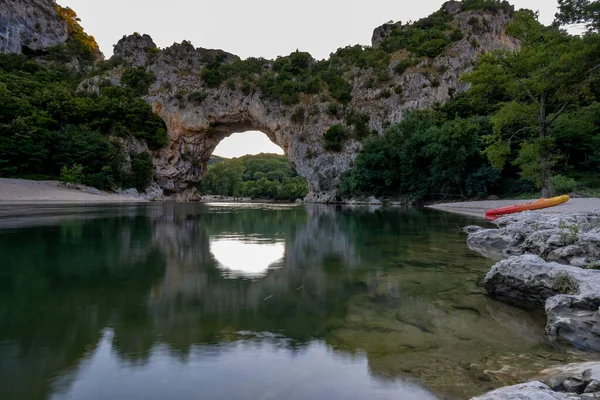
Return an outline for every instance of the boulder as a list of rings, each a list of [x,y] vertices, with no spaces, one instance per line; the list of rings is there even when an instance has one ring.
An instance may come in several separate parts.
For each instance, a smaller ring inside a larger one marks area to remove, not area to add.
[[[513,386],[505,387],[498,389],[481,396],[470,399],[472,400],[560,400],[573,399],[566,394],[555,392],[551,388],[544,384],[536,381]]]
[[[587,349],[600,350],[600,314],[598,310],[600,303],[600,271],[590,270],[544,261],[541,257],[534,255],[523,255],[510,258],[496,263],[487,275],[484,282],[486,290],[491,294],[511,301],[538,307],[544,307],[547,315],[546,332],[554,339],[562,338],[578,347]]]
[[[496,260],[522,254],[537,254],[546,260],[581,267],[595,264],[600,258],[600,215],[592,213],[579,213],[564,215],[545,214],[537,212],[525,212],[520,214],[506,216],[494,221],[499,229],[473,229],[469,227],[467,243],[470,248],[486,257]]]

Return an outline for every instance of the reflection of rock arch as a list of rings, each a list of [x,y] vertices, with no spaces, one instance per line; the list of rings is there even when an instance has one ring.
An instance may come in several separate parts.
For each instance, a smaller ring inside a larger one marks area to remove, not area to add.
[[[218,226],[229,233],[236,228],[227,226],[229,215],[216,213],[191,215],[184,212],[178,215],[156,216],[153,221],[154,243],[165,257],[166,267],[164,280],[153,288],[148,303],[149,311],[157,326],[174,324],[185,324],[191,331],[204,328],[199,320],[203,318],[218,318],[223,325],[220,329],[234,327],[239,330],[265,330],[276,329],[280,318],[284,327],[286,321],[303,314],[313,322],[307,322],[306,332],[292,332],[293,326],[288,326],[286,334],[293,338],[308,338],[316,333],[309,329],[318,329],[326,314],[332,311],[331,299],[350,295],[345,281],[328,277],[323,265],[324,260],[334,258],[347,267],[355,265],[356,258],[351,243],[337,227],[335,210],[325,207],[309,207],[307,212],[302,208],[289,209],[288,213],[300,213],[304,221],[281,237],[270,231],[266,233],[285,240],[285,256],[280,265],[276,265],[262,278],[251,281],[240,279],[221,279],[218,264],[210,250],[210,236],[218,234]],[[173,321],[174,316],[180,320]]]

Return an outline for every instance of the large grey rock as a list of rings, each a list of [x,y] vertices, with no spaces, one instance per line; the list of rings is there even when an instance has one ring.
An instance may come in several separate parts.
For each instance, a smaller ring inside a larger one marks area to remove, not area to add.
[[[0,0],[0,53],[25,54],[36,57],[45,55],[48,48],[65,45],[69,40],[74,39],[74,34],[79,23],[75,13],[71,9],[61,7],[53,0]],[[104,56],[91,36],[89,43],[93,43],[93,52],[96,60],[103,60]],[[74,59],[64,64],[67,69],[80,71],[81,67],[78,60]]]
[[[68,26],[66,21],[58,16],[55,0],[0,0],[0,52],[21,54],[23,52],[40,52],[47,48],[64,44],[68,38]]]
[[[536,381],[513,386],[505,387],[495,390],[484,395],[472,398],[471,400],[559,400],[574,399],[567,394],[555,392],[546,385]]]
[[[578,213],[566,215],[545,214],[537,212],[525,212],[501,218],[493,222],[498,225],[498,229],[488,229],[474,230],[468,235],[467,242],[470,248],[491,259],[499,259],[517,255],[530,253],[538,255],[547,260],[582,267],[593,265],[600,260],[600,215],[595,213]]]
[[[486,277],[484,283],[488,293],[516,302],[545,308],[547,316],[546,331],[554,339],[562,338],[581,348],[600,350],[600,315],[598,311],[600,304],[600,271],[583,269],[556,263],[548,263],[538,256],[534,255],[522,255],[501,261],[494,265]],[[572,293],[564,293],[569,287],[573,288]]]
[[[234,133],[257,130],[263,132],[273,142],[281,147],[300,175],[307,180],[309,188],[307,202],[334,202],[340,199],[338,191],[340,176],[351,167],[362,144],[357,140],[350,138],[339,152],[328,152],[324,146],[324,135],[331,126],[345,123],[344,115],[333,115],[328,112],[329,105],[336,101],[324,93],[314,95],[302,94],[300,104],[289,105],[267,98],[252,84],[231,81],[215,87],[208,87],[200,76],[206,65],[218,58],[225,64],[234,63],[239,57],[222,51],[197,48],[186,42],[158,51],[150,37],[145,35],[134,35],[123,38],[115,48],[115,55],[130,65],[142,67],[155,74],[156,81],[145,98],[167,125],[170,141],[168,147],[153,154],[157,182],[167,195],[188,197],[201,179],[211,154],[220,141]],[[366,84],[376,78],[375,71],[351,67],[343,75],[352,87],[352,99],[345,109],[370,115],[368,128],[381,134],[388,125],[400,122],[407,109],[420,109],[446,102],[452,95],[467,91],[468,85],[460,80],[460,76],[473,68],[473,62],[481,53],[502,48],[514,49],[519,46],[517,40],[508,36],[505,29],[512,18],[511,14],[479,12],[458,13],[455,2],[450,2],[445,10],[454,16],[449,24],[464,31],[464,39],[451,44],[442,55],[433,60],[425,60],[399,76],[392,70],[401,57],[394,57],[389,66],[390,81],[378,87]],[[119,67],[81,85],[81,89],[95,91],[103,79],[118,85],[123,68]],[[485,21],[486,31],[474,32],[469,20],[473,15]],[[189,101],[187,95],[200,91],[203,95],[203,101]],[[382,38],[389,34],[398,24],[380,29]],[[264,71],[272,70],[274,62],[266,60],[263,67]],[[422,73],[425,68],[437,70],[430,78]],[[476,39],[478,47],[471,46]]]

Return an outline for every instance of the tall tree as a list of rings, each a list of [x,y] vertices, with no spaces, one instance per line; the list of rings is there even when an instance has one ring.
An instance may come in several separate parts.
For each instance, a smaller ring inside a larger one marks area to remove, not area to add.
[[[556,20],[560,25],[575,24],[585,23],[589,31],[594,31],[598,32],[600,29],[600,1],[582,0],[558,0],[559,6],[559,11],[556,15]]]
[[[555,27],[545,27],[537,21],[537,14],[527,10],[522,10],[515,14],[515,19],[508,29],[508,34],[520,40],[520,48],[515,50],[502,50],[486,54],[480,58],[477,68],[463,79],[473,85],[473,91],[483,96],[492,93],[501,93],[505,100],[493,116],[494,133],[486,137],[486,154],[494,167],[501,169],[508,160],[515,143],[521,143],[514,163],[520,167],[522,177],[536,182],[541,189],[544,197],[548,196],[551,171],[558,159],[552,128],[557,119],[574,102],[584,94],[591,74],[597,69],[593,49],[583,38],[571,36]]]

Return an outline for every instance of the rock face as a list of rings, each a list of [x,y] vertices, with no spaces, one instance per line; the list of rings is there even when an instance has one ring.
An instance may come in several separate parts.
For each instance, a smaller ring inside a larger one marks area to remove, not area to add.
[[[68,23],[63,19],[58,18],[55,0],[38,0],[34,2],[25,0],[0,0],[0,52],[9,53],[34,53],[42,51],[46,48],[64,44],[68,38]]]
[[[309,193],[306,200],[316,202],[332,202],[338,200],[338,186],[341,175],[350,168],[361,145],[358,140],[349,139],[339,152],[325,151],[323,135],[331,126],[344,123],[343,117],[328,112],[329,104],[337,102],[326,94],[302,94],[299,104],[287,105],[264,96],[260,89],[253,91],[245,90],[239,83],[227,82],[216,87],[208,87],[201,76],[204,68],[218,57],[224,65],[234,63],[239,57],[222,51],[195,48],[187,41],[159,51],[149,36],[136,34],[122,39],[115,48],[114,55],[126,65],[145,68],[157,77],[145,99],[166,122],[170,139],[169,147],[154,153],[157,183],[169,194],[175,194],[183,200],[192,195],[205,170],[209,157],[220,141],[234,133],[257,130],[266,134],[270,140],[281,147],[300,175],[308,181]],[[472,68],[473,62],[479,54],[500,48],[515,48],[519,43],[506,35],[505,29],[512,17],[501,11],[493,15],[482,11],[459,12],[454,1],[446,5],[453,18],[449,25],[462,31],[465,39],[454,42],[438,58],[425,60],[400,75],[393,71],[394,66],[408,56],[401,51],[392,55],[388,70],[391,80],[386,87],[373,87],[366,83],[374,80],[375,72],[354,67],[344,74],[344,79],[352,85],[352,99],[345,108],[370,116],[369,129],[381,133],[389,125],[400,121],[405,110],[429,107],[446,101],[455,94],[467,90],[467,85],[459,80],[459,76]],[[373,41],[374,47],[392,31],[385,26],[376,29]],[[122,67],[108,72],[104,78],[118,85]],[[263,72],[273,70],[273,62],[264,63]],[[189,101],[191,93],[202,93],[201,98]],[[469,23],[474,18],[483,21],[481,25]],[[87,86],[92,90],[99,82],[89,82]],[[442,71],[432,77],[431,70]]]
[[[521,255],[502,261],[493,266],[485,279],[485,286],[490,294],[509,299],[518,303],[544,307],[547,315],[546,331],[552,339],[563,339],[578,347],[587,349],[600,350],[600,271],[590,270],[554,263],[548,263],[538,256],[534,255]]]

